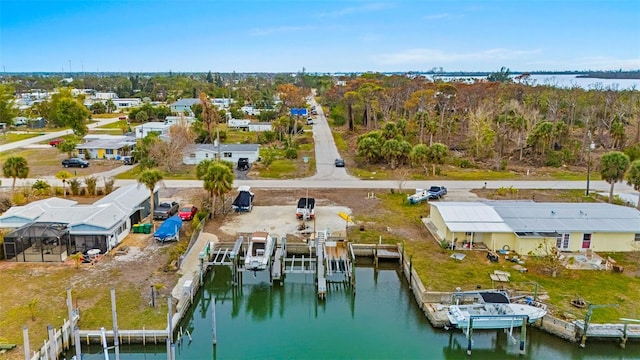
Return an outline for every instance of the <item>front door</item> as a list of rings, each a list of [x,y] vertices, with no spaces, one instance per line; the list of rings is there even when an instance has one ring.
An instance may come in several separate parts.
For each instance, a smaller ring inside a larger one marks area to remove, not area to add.
[[[592,234],[583,234],[582,247],[580,248],[585,249],[589,249],[591,244],[591,238]]]
[[[563,234],[558,234],[556,247],[560,250],[568,250],[569,248],[570,233],[565,233]]]

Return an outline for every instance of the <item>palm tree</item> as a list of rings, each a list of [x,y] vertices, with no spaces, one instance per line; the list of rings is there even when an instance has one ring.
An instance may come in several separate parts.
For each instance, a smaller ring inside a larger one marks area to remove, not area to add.
[[[62,181],[63,185],[63,193],[66,198],[66,194],[65,185],[68,181],[69,178],[70,180],[73,176],[70,172],[66,171],[62,170],[64,171],[60,171],[54,176],[58,179]]]
[[[600,162],[600,172],[602,179],[611,184],[609,196],[609,203],[612,203],[615,183],[623,180],[624,176],[628,169],[630,164],[630,159],[628,155],[618,151],[612,151],[602,155]]]
[[[222,197],[232,189],[234,177],[233,167],[232,163],[220,160],[206,160],[197,165],[196,171],[196,176],[204,181],[203,188],[209,192],[211,200],[211,207],[210,218],[213,218],[215,210],[215,204],[218,197]]]
[[[628,180],[627,184],[633,187],[635,191],[640,191],[640,160],[636,160],[631,163],[627,176],[627,180]],[[640,209],[640,197],[636,206],[639,211]]]
[[[9,157],[3,166],[3,173],[5,177],[9,177],[13,178],[12,187],[12,192],[15,188],[16,178],[26,179],[29,173],[29,169],[27,161],[24,157]]]
[[[433,175],[436,175],[436,164],[440,165],[444,164],[445,161],[448,155],[448,149],[445,144],[439,143],[434,143],[429,147],[428,158],[432,165],[433,169]]]
[[[147,187],[150,191],[150,216],[149,223],[153,223],[153,215],[155,206],[154,199],[154,191],[157,184],[162,181],[163,177],[161,171],[154,169],[148,169],[141,172],[137,180],[139,184],[142,184]]]

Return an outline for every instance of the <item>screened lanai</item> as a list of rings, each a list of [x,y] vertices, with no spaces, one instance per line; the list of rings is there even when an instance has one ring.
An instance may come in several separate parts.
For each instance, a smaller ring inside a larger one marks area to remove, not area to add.
[[[69,227],[67,223],[51,222],[37,222],[23,226],[4,236],[4,251],[7,261],[26,262],[60,262],[65,260],[68,254],[75,252],[75,249],[70,249],[70,242]]]

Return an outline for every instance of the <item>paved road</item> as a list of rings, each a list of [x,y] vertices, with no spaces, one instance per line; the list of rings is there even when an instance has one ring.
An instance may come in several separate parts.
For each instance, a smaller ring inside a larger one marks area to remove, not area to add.
[[[401,183],[396,180],[360,180],[347,174],[344,168],[336,168],[333,161],[340,156],[321,108],[312,97],[309,102],[316,106],[318,114],[313,126],[317,168],[317,173],[309,178],[286,180],[234,180],[234,187],[245,185],[255,188],[294,189],[329,189],[333,188],[348,189],[411,189],[424,188],[437,182],[431,180],[419,181],[406,181]],[[486,187],[492,189],[514,187],[520,189],[586,189],[586,181],[535,180],[531,181],[523,180],[486,181]],[[451,190],[465,190],[478,189],[485,186],[485,181],[481,180],[464,181],[458,180],[436,181]],[[65,130],[1,146],[0,151],[32,144],[61,136],[71,131]],[[168,188],[179,188],[202,187],[202,182],[198,180],[164,180],[164,186]],[[99,180],[101,186],[103,178],[114,176],[131,168],[131,166],[122,166],[108,171],[94,174]],[[54,185],[58,180],[52,175],[39,178],[17,179],[16,186],[32,184],[38,179],[45,179]],[[590,188],[592,192],[609,192],[610,185],[603,181],[591,181]],[[632,188],[624,183],[618,183],[615,187],[616,194],[637,194]],[[91,124],[91,128],[118,121],[118,118],[102,119],[99,123]],[[136,180],[116,180],[116,186],[121,186],[136,183]],[[5,188],[11,186],[12,179],[0,178]]]
[[[309,104],[316,106],[317,115],[313,125],[313,134],[315,145],[316,169],[316,174],[308,178],[311,180],[349,180],[356,181],[359,180],[349,175],[344,167],[340,168],[335,167],[335,158],[341,158],[333,137],[330,127],[324,114],[321,106],[317,104],[313,95],[309,99]]]
[[[69,129],[64,130],[53,132],[47,132],[42,135],[31,138],[9,143],[8,144],[0,145],[0,152],[2,152],[38,143],[71,134],[74,132]],[[118,117],[112,118],[102,119],[97,122],[92,123],[88,125],[88,128],[91,129],[108,124],[119,121]],[[38,132],[36,128],[33,132]]]

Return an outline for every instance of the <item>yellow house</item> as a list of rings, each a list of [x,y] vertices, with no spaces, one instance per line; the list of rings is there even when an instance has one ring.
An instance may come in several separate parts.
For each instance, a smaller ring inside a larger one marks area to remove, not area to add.
[[[423,220],[440,241],[466,248],[473,248],[474,244],[482,243],[491,250],[509,249],[525,255],[543,243],[551,244],[560,250],[573,252],[590,250],[608,252],[640,250],[640,211],[634,208],[602,203],[538,203],[530,201],[488,201],[484,202],[430,202],[430,217]]]

